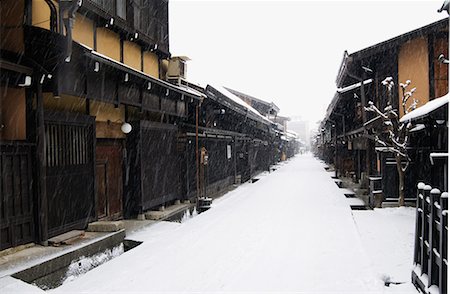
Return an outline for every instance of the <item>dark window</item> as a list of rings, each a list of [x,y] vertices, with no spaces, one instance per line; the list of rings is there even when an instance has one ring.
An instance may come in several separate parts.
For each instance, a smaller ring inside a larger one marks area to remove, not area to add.
[[[116,0],[116,15],[119,17],[123,19],[126,19],[126,1],[124,0]]]
[[[141,17],[142,5],[141,0],[134,0],[133,3],[133,8],[134,26],[135,28],[141,30]]]
[[[439,37],[435,39],[434,44],[434,88],[435,94],[433,98],[437,98],[442,96],[448,93],[448,64],[444,64],[439,61],[437,57],[442,54],[447,57],[448,47],[448,36],[444,37]]]
[[[108,0],[89,0],[104,11],[112,16],[116,15],[124,19],[126,19],[126,0],[114,0],[116,1]]]

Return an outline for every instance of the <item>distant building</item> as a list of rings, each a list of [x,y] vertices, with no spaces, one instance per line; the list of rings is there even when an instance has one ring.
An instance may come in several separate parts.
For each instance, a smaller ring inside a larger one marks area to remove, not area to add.
[[[288,125],[288,129],[293,131],[297,133],[298,135],[298,139],[302,141],[301,142],[307,146],[309,146],[310,142],[310,138],[309,123],[308,121],[305,121],[298,118],[293,118],[286,124]]]

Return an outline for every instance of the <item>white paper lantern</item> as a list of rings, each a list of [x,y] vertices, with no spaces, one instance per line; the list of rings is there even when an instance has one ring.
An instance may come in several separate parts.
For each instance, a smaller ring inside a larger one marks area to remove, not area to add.
[[[121,131],[125,134],[127,134],[131,132],[132,130],[132,126],[128,123],[124,122],[126,123],[123,123],[121,127]]]

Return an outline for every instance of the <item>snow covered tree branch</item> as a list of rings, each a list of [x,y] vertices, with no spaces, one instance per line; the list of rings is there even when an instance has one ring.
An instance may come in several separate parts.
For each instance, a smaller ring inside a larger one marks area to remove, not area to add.
[[[372,101],[368,101],[368,106],[363,108],[368,112],[373,112],[383,120],[383,128],[376,130],[377,134],[374,136],[374,140],[380,147],[375,148],[377,151],[388,152],[393,154],[396,160],[397,170],[399,177],[399,205],[403,207],[405,198],[404,191],[404,174],[409,165],[410,159],[408,155],[407,148],[409,140],[409,131],[412,126],[410,123],[404,123],[400,122],[400,117],[397,109],[394,109],[390,103],[395,84],[392,77],[388,77],[381,82],[383,86],[385,86],[389,95],[388,104],[382,112]],[[411,83],[409,79],[404,83],[400,83],[400,87],[402,90],[402,94],[401,105],[405,114],[417,107],[417,100],[413,99],[413,95],[416,89],[406,90]],[[411,98],[414,100],[408,108],[407,106],[408,102]]]

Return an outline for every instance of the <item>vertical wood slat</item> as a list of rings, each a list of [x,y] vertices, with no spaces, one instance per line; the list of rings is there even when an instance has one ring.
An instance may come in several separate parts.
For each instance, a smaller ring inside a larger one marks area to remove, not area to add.
[[[441,294],[447,293],[447,266],[446,262],[448,261],[447,253],[448,247],[448,192],[441,193],[440,204],[441,209],[440,214],[440,222],[441,226],[440,235],[439,252],[441,256],[439,263],[440,268],[439,275],[439,288]]]
[[[28,167],[27,156],[25,155],[21,155],[20,158],[21,181],[22,204],[22,215],[26,215],[30,210],[29,207],[31,203],[30,204],[29,197],[29,193],[28,186],[29,180],[27,170],[28,172]]]
[[[412,277],[414,284],[423,291],[432,286],[436,286],[441,294],[447,293],[447,263],[448,229],[448,192],[441,193],[438,189],[432,189],[431,186],[418,183],[418,200],[416,210],[416,230],[414,252],[414,263],[420,270],[414,270]],[[427,275],[427,283],[424,284],[420,275]]]
[[[92,215],[91,210],[94,206],[90,201],[94,199],[95,190],[93,184],[95,178],[89,169],[90,162],[86,159],[89,154],[83,154],[86,152],[88,145],[93,144],[93,140],[85,135],[87,131],[95,136],[94,121],[92,117],[80,115],[71,115],[66,113],[54,112],[48,112],[45,116],[45,124],[56,129],[52,137],[56,144],[52,154],[57,160],[53,166],[47,168],[47,187],[48,195],[52,197],[52,201],[48,203],[48,217],[49,221],[48,236],[54,236],[75,228],[82,228]],[[68,206],[66,203],[72,203],[76,208]]]
[[[47,159],[47,163],[49,167],[65,166],[72,165],[87,164],[89,161],[89,151],[85,143],[92,141],[86,129],[82,126],[65,126],[57,124],[46,124],[47,135],[46,137],[47,147],[46,151]]]
[[[13,145],[6,145],[0,146],[0,199],[1,203],[0,208],[0,227],[2,235],[0,239],[0,250],[33,241],[33,236],[32,232],[33,224],[32,196],[31,183],[31,145],[16,143]]]
[[[4,157],[2,150],[0,148],[0,223],[1,223],[5,222],[6,218],[6,214],[5,212],[6,208],[5,207],[5,203],[3,187],[3,179],[4,171],[3,167]]]
[[[429,239],[429,244],[428,273],[429,271],[428,287],[438,284],[438,277],[436,269],[436,261],[437,257],[434,251],[439,249],[437,245],[440,243],[438,239],[440,237],[437,233],[437,226],[436,222],[438,214],[437,208],[435,204],[439,200],[440,192],[438,189],[431,189],[429,198],[430,200],[429,223],[428,222],[429,230],[429,234],[428,241]]]
[[[429,221],[429,207],[430,207],[428,202],[431,189],[431,187],[427,185],[424,188],[423,203],[422,207],[423,207],[422,231],[422,246],[421,259],[420,263],[422,266],[422,272],[428,272],[428,259],[429,245],[426,244],[429,243],[428,239],[429,235],[428,225]]]

